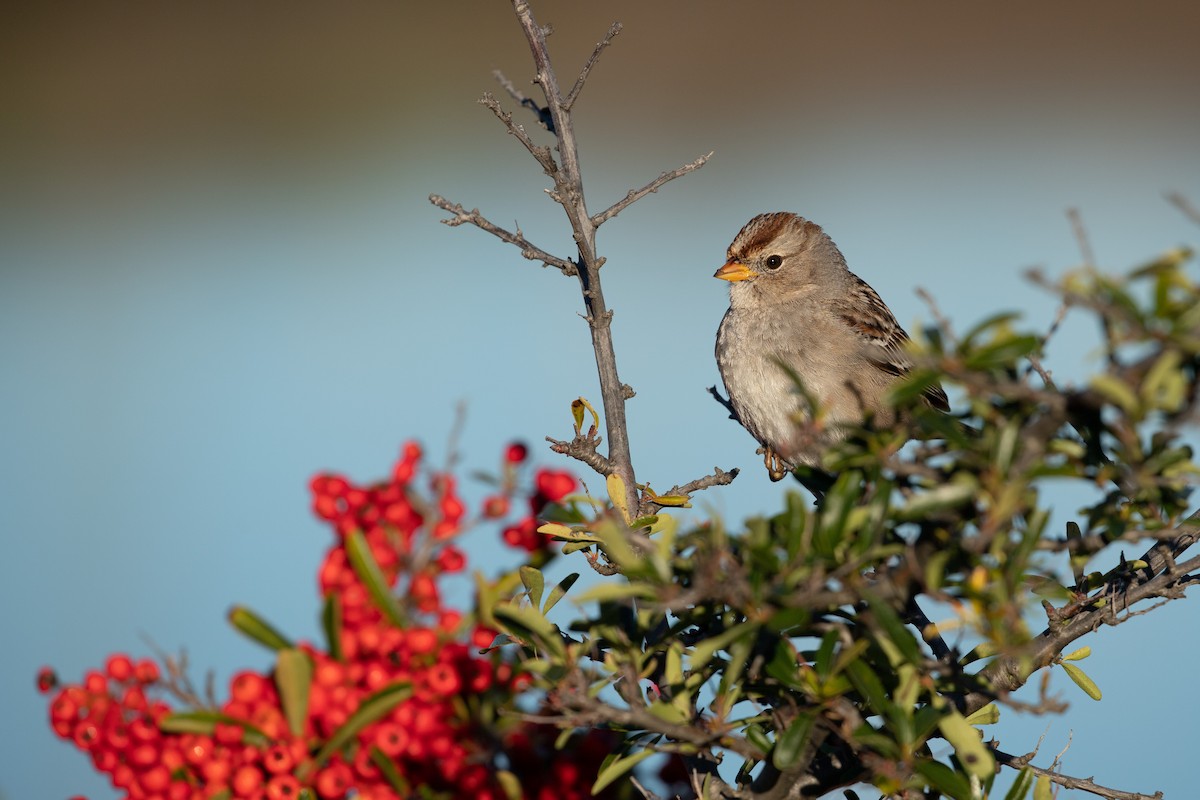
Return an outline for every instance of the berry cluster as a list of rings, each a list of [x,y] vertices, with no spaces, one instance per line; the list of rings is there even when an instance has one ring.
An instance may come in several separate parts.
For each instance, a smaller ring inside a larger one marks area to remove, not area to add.
[[[421,448],[409,442],[386,482],[361,487],[340,475],[322,474],[311,480],[314,513],[332,526],[336,537],[319,570],[318,584],[326,605],[327,648],[287,642],[277,633],[259,639],[281,651],[275,671],[242,671],[231,678],[228,699],[217,708],[176,710],[158,696],[170,691],[183,696],[174,673],[164,678],[154,662],[114,654],[102,671],[90,671],[80,684],[59,688],[50,703],[50,721],[58,736],[72,740],[131,800],[198,800],[211,798],[396,800],[411,796],[504,800],[515,795],[537,799],[587,797],[601,762],[614,745],[601,730],[579,736],[562,751],[553,747],[559,731],[522,722],[498,710],[515,708],[515,700],[531,681],[492,643],[496,632],[442,603],[438,579],[466,568],[466,555],[453,543],[468,523],[453,475],[434,473],[420,492]],[[528,493],[529,516],[503,530],[504,541],[534,553],[541,550],[547,537],[537,534],[537,514],[575,489],[575,479],[565,472],[538,470]],[[505,518],[528,451],[516,443],[506,450],[499,492],[485,499],[480,518]],[[37,680],[44,693],[58,689],[54,674],[44,669]],[[304,668],[284,670],[284,654]],[[617,797],[615,786],[600,796]],[[295,674],[304,676],[297,693]]]
[[[547,505],[560,502],[577,487],[576,479],[569,472],[541,469],[535,475],[535,490],[529,498],[529,513],[521,519],[505,527],[501,535],[505,543],[533,554],[545,554],[553,541],[547,537],[537,533],[538,519]],[[527,458],[527,449],[523,444],[515,443],[508,447],[505,456],[503,484],[504,493],[493,495],[484,501],[484,514],[490,517],[497,518],[505,516],[510,508],[509,497],[512,493],[517,467]]]

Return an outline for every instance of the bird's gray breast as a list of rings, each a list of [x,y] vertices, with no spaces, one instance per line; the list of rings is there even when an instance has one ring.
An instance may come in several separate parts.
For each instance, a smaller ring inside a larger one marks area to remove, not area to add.
[[[744,427],[757,439],[785,457],[793,459],[799,455],[792,446],[797,432],[796,413],[806,411],[793,379],[780,362],[806,378],[806,389],[819,397],[824,387],[811,385],[807,377],[814,373],[809,364],[816,354],[798,346],[796,319],[789,315],[754,313],[750,310],[730,307],[718,330],[716,353],[719,370],[734,409]]]

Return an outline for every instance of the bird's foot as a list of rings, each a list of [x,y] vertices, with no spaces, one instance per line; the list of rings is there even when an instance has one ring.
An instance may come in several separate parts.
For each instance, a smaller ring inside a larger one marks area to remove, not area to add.
[[[792,467],[768,446],[764,450],[764,464],[768,472],[770,479],[774,482],[778,482],[791,471]]]

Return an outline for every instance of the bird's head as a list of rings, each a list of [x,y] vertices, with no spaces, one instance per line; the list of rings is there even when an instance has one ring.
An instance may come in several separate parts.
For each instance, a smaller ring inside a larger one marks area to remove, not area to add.
[[[761,298],[770,297],[784,299],[799,293],[811,294],[815,289],[837,283],[846,273],[845,261],[835,244],[819,225],[789,211],[757,215],[741,229],[727,250],[727,261],[713,276],[732,283],[731,293]]]

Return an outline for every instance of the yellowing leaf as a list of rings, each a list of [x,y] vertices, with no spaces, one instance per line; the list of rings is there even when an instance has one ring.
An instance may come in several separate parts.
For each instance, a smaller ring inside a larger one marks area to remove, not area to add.
[[[1059,665],[1065,670],[1067,674],[1086,694],[1094,700],[1098,701],[1102,699],[1102,692],[1092,679],[1084,673],[1082,669],[1070,663],[1063,663]]]
[[[947,705],[938,726],[943,736],[953,747],[960,762],[968,773],[984,780],[993,775],[995,771],[994,757],[989,749],[983,742],[978,730],[974,727],[956,710]]]
[[[610,499],[614,506],[620,513],[626,525],[630,524],[632,520],[627,500],[625,483],[621,476],[614,472],[608,475],[606,483]]]
[[[1062,656],[1063,661],[1076,661],[1084,659],[1091,655],[1091,648],[1088,646],[1084,646],[1066,655]]]

